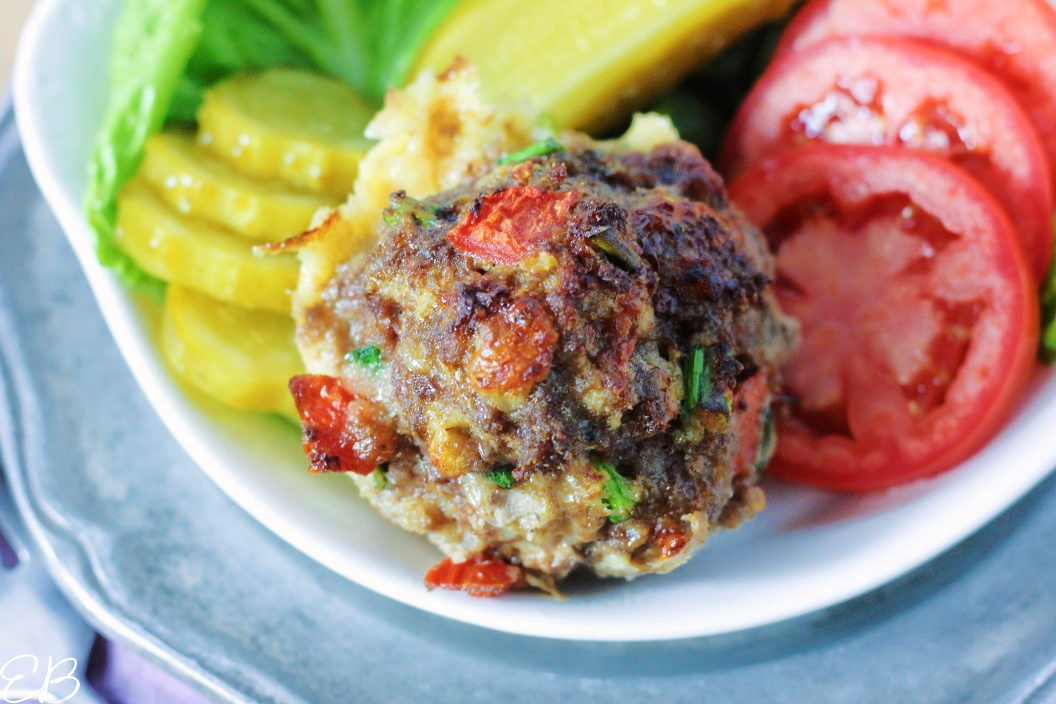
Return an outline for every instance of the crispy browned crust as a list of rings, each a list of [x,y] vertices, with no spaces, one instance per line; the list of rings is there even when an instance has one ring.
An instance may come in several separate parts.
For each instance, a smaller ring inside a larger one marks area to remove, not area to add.
[[[314,242],[326,237],[331,228],[338,226],[341,219],[341,212],[335,209],[330,211],[320,224],[301,233],[287,238],[282,241],[258,245],[256,249],[265,254],[278,254],[284,252],[296,250],[309,245]]]

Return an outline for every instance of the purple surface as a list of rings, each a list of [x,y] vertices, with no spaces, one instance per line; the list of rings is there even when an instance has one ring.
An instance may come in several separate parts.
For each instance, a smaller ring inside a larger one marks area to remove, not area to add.
[[[109,642],[98,635],[92,649],[87,665],[87,682],[110,704],[206,704],[210,701],[197,691],[137,653]],[[0,563],[3,569],[11,569],[19,563],[18,557],[5,536],[0,531]]]
[[[5,569],[10,569],[16,566],[19,561],[17,556],[7,541],[2,533],[0,533],[0,565]]]
[[[100,637],[95,642],[87,665],[87,679],[98,694],[111,704],[171,704],[175,702],[182,704],[206,704],[210,701],[203,695],[136,653],[108,642]]]

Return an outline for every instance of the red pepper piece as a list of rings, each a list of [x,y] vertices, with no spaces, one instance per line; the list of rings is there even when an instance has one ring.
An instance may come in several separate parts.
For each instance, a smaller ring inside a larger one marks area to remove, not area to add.
[[[547,191],[532,185],[520,185],[489,193],[449,233],[449,239],[455,248],[462,252],[495,264],[515,265],[565,227],[570,210],[581,199],[577,191]]]
[[[669,559],[680,553],[690,541],[690,534],[680,531],[663,532],[659,537],[658,542],[661,552],[664,558]]]
[[[391,426],[377,420],[379,414],[369,401],[358,398],[344,387],[338,378],[322,375],[301,375],[292,378],[289,385],[302,422],[305,453],[311,463],[310,470],[315,473],[332,472],[351,472],[365,475],[373,471],[378,465],[391,459],[396,449],[396,438]]]
[[[464,591],[473,597],[496,597],[523,583],[523,571],[520,567],[509,564],[501,560],[477,557],[460,563],[455,563],[449,558],[444,559],[429,570],[425,577],[425,584],[430,590],[438,588]]]
[[[483,392],[508,393],[526,392],[548,376],[559,337],[545,306],[535,298],[518,298],[496,311],[481,322],[477,334],[478,343],[468,368],[469,378],[474,387]]]

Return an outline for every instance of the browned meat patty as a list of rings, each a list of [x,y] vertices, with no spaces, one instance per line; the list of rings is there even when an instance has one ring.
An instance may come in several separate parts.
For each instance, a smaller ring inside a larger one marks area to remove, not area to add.
[[[581,564],[603,575],[634,576],[679,565],[717,527],[734,527],[764,505],[755,481],[773,446],[770,405],[795,329],[777,308],[771,289],[772,263],[761,236],[728,204],[720,179],[694,147],[681,142],[663,144],[644,154],[575,137],[562,150],[500,166],[478,180],[421,201],[394,194],[377,247],[341,267],[316,304],[306,310],[299,335],[302,346],[326,343],[347,356],[340,370],[340,408],[353,408],[337,435],[329,436],[324,421],[304,413],[320,392],[302,379],[300,404],[317,470],[380,471],[359,481],[362,491],[381,513],[409,530],[423,533],[457,561],[473,557],[499,558],[537,574],[561,577]]]

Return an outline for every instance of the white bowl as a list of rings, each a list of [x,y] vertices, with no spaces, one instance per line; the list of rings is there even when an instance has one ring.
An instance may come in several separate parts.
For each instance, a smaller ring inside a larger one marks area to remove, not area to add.
[[[421,609],[477,625],[522,634],[568,639],[647,640],[709,635],[762,625],[830,606],[884,584],[946,550],[995,517],[1043,479],[1056,463],[1056,381],[1050,371],[1040,372],[1016,416],[1003,433],[963,466],[937,479],[870,496],[839,495],[767,481],[770,508],[748,526],[716,537],[690,564],[669,575],[581,590],[565,602],[526,593],[485,601],[450,592],[427,592],[422,575],[440,557],[426,542],[382,521],[355,493],[352,483],[341,477],[308,476],[295,431],[277,420],[229,411],[192,394],[175,380],[164,364],[155,341],[157,306],[128,292],[112,274],[96,262],[81,206],[89,147],[102,114],[106,93],[109,34],[121,0],[45,0],[39,2],[24,34],[17,59],[14,88],[18,123],[32,171],[73,247],[116,342],[138,382],[164,422],[193,459],[234,501],[289,543],[326,566],[365,587]]]

